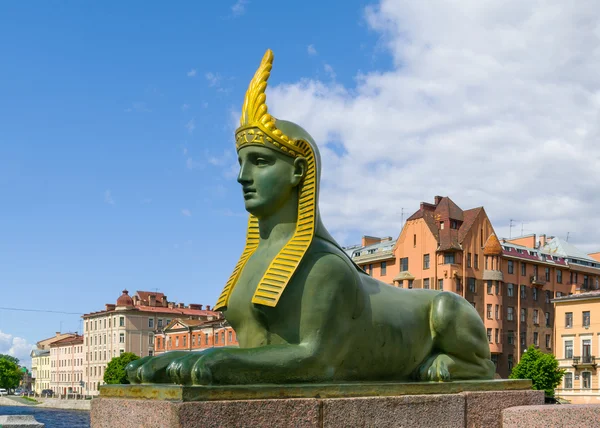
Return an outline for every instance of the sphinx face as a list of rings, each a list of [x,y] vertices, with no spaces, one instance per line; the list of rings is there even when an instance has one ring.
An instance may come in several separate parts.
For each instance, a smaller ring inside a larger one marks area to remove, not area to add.
[[[240,169],[237,180],[242,186],[245,207],[248,212],[259,219],[268,217],[279,211],[292,196],[296,194],[295,189],[299,181],[295,178],[297,171],[292,158],[267,147],[251,145],[239,149],[238,158]]]

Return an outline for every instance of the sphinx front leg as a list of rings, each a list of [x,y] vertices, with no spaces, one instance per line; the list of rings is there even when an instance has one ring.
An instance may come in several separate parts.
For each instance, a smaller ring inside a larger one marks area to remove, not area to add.
[[[167,373],[167,368],[171,362],[189,353],[186,351],[172,351],[158,356],[146,357],[134,361],[128,364],[125,368],[129,382],[133,384],[162,383],[172,383],[172,382]]]

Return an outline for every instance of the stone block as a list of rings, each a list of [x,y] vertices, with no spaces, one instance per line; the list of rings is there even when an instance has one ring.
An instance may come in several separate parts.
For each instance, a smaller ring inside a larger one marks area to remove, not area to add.
[[[4,415],[0,417],[0,427],[15,428],[44,428],[45,424],[39,422],[31,415]]]
[[[593,404],[584,404],[580,405],[548,405],[526,406],[512,407],[502,411],[502,428],[519,428],[521,427],[536,428],[570,427],[585,428],[595,428],[600,427],[600,406]]]
[[[168,401],[127,399],[129,400],[103,398],[99,397],[92,400],[91,411],[90,416],[91,426],[95,428],[112,428],[116,427],[123,428],[158,427],[165,428],[179,427],[179,420],[176,403]]]
[[[544,403],[544,391],[524,390],[521,391],[504,391],[482,392],[465,392],[461,394],[465,399],[465,427],[470,428],[482,427],[491,428],[501,428],[502,411],[507,408],[518,406],[540,405]]]
[[[438,395],[428,395],[389,397],[348,398],[323,400],[323,428],[344,427],[382,427],[459,428],[464,427],[464,398],[458,394]]]

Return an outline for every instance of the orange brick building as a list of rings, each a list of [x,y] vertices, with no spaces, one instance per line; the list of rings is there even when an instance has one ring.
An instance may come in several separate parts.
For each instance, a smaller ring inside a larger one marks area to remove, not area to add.
[[[467,299],[478,311],[485,324],[493,360],[501,377],[506,378],[530,343],[547,353],[554,350],[553,328],[554,316],[553,298],[599,287],[600,263],[559,238],[548,239],[543,234],[538,241],[535,235],[509,240],[499,240],[483,207],[463,210],[447,197],[436,196],[433,204],[422,202],[418,211],[408,218],[397,240],[389,238],[363,237],[362,245],[345,249],[355,262],[369,274],[391,285],[408,288],[428,288],[455,292]]]
[[[238,346],[237,338],[235,332],[231,326],[223,319],[209,321],[188,319],[175,319],[168,324],[163,330],[155,332],[155,354],[160,354],[166,352],[177,350],[185,350],[189,351],[198,350],[216,347],[231,346]]]

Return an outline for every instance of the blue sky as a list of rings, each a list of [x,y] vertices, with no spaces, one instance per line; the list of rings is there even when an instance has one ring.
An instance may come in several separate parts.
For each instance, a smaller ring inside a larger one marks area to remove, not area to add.
[[[47,3],[3,2],[0,6],[0,36],[4,61],[0,71],[0,237],[0,283],[3,307],[50,310],[81,313],[101,309],[106,302],[114,302],[124,287],[132,291],[158,289],[174,300],[213,305],[241,250],[244,238],[245,214],[239,187],[235,180],[234,120],[240,109],[245,89],[267,47],[276,52],[276,82],[296,81],[304,77],[331,79],[332,68],[336,79],[351,85],[356,71],[388,64],[390,59],[376,54],[377,35],[366,27],[363,16],[364,1],[348,1],[343,9],[327,2],[291,2],[282,8],[280,2],[182,2],[167,7],[163,2],[77,2]],[[59,330],[70,331],[81,329],[78,315],[0,311],[0,332],[35,343]]]
[[[586,252],[600,251],[600,178],[600,1],[449,0],[432,2],[406,0],[336,1],[222,1],[214,2],[182,1],[167,5],[163,2],[0,2],[0,204],[0,307],[74,312],[61,314],[0,310],[0,353],[9,352],[23,358],[37,341],[61,331],[80,330],[80,313],[98,310],[116,300],[122,290],[159,290],[176,302],[214,304],[242,249],[246,219],[236,173],[233,135],[246,88],[267,47],[276,53],[267,95],[270,111],[278,118],[295,121],[307,129],[319,144],[323,162],[321,209],[325,225],[341,244],[358,243],[362,234],[398,236],[404,219],[436,195],[449,196],[464,209],[484,206],[499,237],[531,233],[559,236]]]

